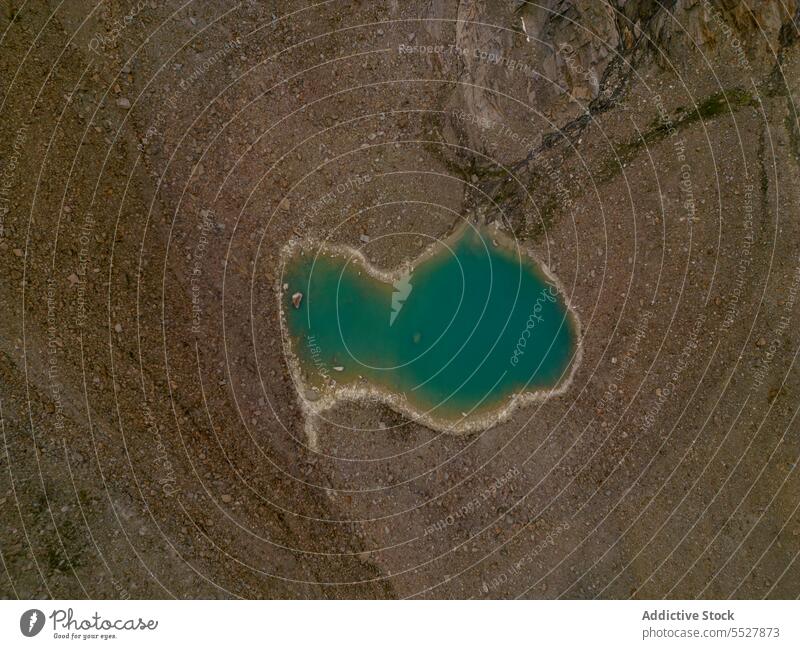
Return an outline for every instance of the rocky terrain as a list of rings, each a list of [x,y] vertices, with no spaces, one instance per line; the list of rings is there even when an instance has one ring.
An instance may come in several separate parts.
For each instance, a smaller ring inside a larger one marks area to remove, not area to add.
[[[800,593],[800,490],[798,421],[800,145],[800,17],[796,0],[458,0],[174,2],[170,0],[75,2],[6,0],[0,16],[0,592],[4,598],[119,598],[796,598]],[[509,421],[478,434],[450,435],[432,431],[378,403],[344,402],[321,423],[312,449],[281,344],[277,297],[281,286],[280,250],[293,238],[310,237],[360,247],[377,266],[392,268],[466,221],[496,224],[534,252],[556,273],[582,323],[583,358],[568,393],[517,411]]]

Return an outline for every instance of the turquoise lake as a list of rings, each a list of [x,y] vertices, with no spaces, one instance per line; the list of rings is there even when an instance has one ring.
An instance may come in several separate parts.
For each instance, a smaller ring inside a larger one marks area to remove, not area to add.
[[[282,298],[292,349],[300,362],[306,385],[323,386],[333,378],[339,385],[368,382],[382,390],[405,395],[411,407],[436,419],[453,420],[503,406],[513,394],[553,388],[567,377],[578,346],[577,325],[562,296],[531,258],[506,245],[497,245],[488,231],[468,228],[425,256],[407,273],[395,273],[389,281],[372,276],[357,257],[318,248],[294,253],[285,265],[284,280],[289,286]],[[298,309],[292,304],[292,294],[303,293]]]

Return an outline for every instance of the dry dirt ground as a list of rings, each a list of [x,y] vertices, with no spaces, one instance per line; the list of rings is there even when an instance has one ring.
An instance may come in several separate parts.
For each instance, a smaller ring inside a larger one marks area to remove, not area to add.
[[[795,0],[610,0],[260,1],[227,2],[3,0],[0,23],[0,596],[79,598],[557,598],[794,598],[800,595],[800,436],[797,355],[800,348],[800,166],[798,9]],[[389,268],[416,255],[435,237],[446,237],[463,220],[495,222],[539,255],[556,272],[583,324],[583,359],[567,394],[520,410],[507,422],[480,433],[458,436],[434,432],[377,403],[342,403],[319,423],[316,449],[309,447],[302,407],[283,356],[276,293],[281,284],[280,251],[291,238],[311,236],[365,248],[373,263]]]

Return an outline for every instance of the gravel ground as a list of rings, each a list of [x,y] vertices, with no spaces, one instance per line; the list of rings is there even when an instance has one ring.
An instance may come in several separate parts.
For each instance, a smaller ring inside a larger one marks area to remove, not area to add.
[[[800,75],[797,2],[678,2],[668,11],[654,2],[483,2],[478,0],[189,3],[156,0],[100,3],[14,0],[0,15],[0,558],[0,596],[8,598],[629,598],[796,598],[800,593],[800,439],[797,434],[800,264],[798,91]],[[282,247],[305,236],[365,248],[372,263],[390,270],[466,221],[499,224],[554,271],[582,322],[583,359],[566,394],[516,411],[510,420],[482,432],[454,436],[431,430],[376,402],[342,402],[316,422],[315,448],[283,352],[278,305]]]

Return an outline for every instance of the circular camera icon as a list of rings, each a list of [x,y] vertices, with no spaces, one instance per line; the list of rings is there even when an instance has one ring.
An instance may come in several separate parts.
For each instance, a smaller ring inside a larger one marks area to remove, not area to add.
[[[45,623],[45,617],[43,612],[38,609],[31,609],[24,612],[20,619],[20,629],[23,635],[27,637],[32,637],[37,635],[42,629]]]

